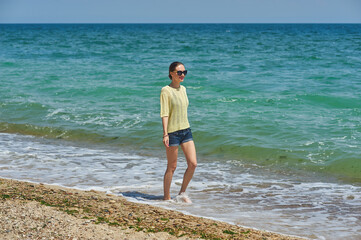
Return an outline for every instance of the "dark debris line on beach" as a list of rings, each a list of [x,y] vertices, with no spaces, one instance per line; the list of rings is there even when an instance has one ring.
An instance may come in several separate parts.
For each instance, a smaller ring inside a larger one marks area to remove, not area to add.
[[[177,237],[184,237],[210,239],[300,239],[267,232],[248,229],[217,221],[186,215],[181,213],[147,205],[128,202],[124,198],[91,190],[92,191],[81,191],[39,184],[4,179],[0,179],[0,201],[9,201],[12,199],[16,199],[24,201],[36,201],[44,205],[52,207],[81,219],[89,219],[89,221],[98,224],[107,224],[124,228],[132,228],[138,231],[149,232],[166,232]]]

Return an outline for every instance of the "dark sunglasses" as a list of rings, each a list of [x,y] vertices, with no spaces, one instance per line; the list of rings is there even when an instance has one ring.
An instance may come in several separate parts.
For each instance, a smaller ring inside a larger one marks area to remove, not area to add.
[[[187,74],[187,70],[184,71],[176,71],[176,72],[178,76],[182,76],[183,73],[185,77]]]

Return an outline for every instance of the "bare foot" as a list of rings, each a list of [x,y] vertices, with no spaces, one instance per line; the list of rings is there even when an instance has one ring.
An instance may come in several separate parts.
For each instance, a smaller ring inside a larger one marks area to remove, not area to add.
[[[176,197],[176,201],[179,202],[190,203],[188,204],[192,203],[192,202],[185,192],[184,192],[180,194]]]

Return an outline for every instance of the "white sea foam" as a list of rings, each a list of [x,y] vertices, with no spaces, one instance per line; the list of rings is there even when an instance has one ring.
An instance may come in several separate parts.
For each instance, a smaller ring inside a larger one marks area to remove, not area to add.
[[[58,114],[59,113],[64,112],[64,109],[60,108],[59,109],[51,110],[49,108],[49,112],[46,116],[46,118],[52,118],[53,116]]]
[[[199,164],[195,175],[189,187],[188,192],[194,204],[179,204],[174,201],[162,201],[162,180],[166,164],[165,156],[153,157],[131,154],[118,150],[86,146],[78,146],[59,140],[50,140],[28,136],[0,133],[0,176],[10,178],[65,186],[88,190],[93,189],[124,196],[132,201],[137,201],[177,210],[199,216],[218,219],[240,225],[312,238],[326,239],[355,238],[360,237],[361,227],[361,187],[352,185],[320,181],[303,176],[297,176],[277,175],[259,167],[245,166],[237,161],[209,162],[205,159],[199,159]],[[172,196],[177,196],[186,166],[184,157],[180,155],[171,190]]]

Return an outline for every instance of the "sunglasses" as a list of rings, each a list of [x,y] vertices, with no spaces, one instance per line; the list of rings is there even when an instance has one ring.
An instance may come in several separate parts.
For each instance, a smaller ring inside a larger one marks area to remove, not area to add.
[[[187,74],[187,70],[184,71],[176,71],[176,72],[178,76],[182,76],[183,73],[185,77]]]

